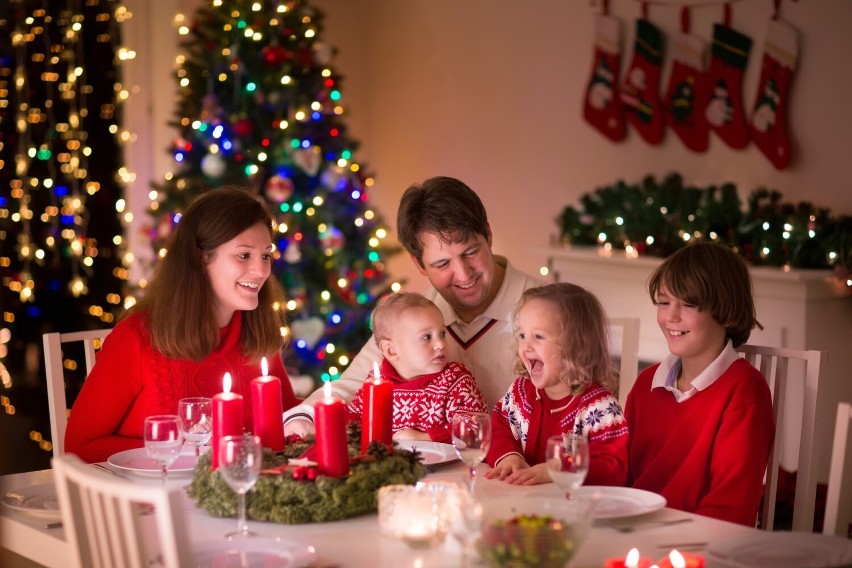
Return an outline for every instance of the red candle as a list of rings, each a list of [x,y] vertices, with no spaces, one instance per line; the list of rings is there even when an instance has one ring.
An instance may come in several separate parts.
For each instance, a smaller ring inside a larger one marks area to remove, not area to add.
[[[361,450],[363,454],[372,441],[377,440],[382,442],[390,448],[392,444],[393,387],[391,382],[382,380],[379,369],[378,364],[374,361],[374,376],[372,381],[367,381],[364,386],[363,397],[362,426],[362,437]]]
[[[284,450],[285,442],[283,424],[283,408],[281,386],[281,381],[278,377],[268,376],[268,362],[264,356],[261,363],[262,376],[253,379],[251,385],[254,434],[260,437],[262,445],[274,451]]]
[[[314,407],[314,417],[316,437],[316,456],[319,474],[331,477],[342,477],[349,474],[349,460],[346,433],[346,426],[347,406],[342,400],[333,396],[331,391],[330,382],[326,382],[324,386],[324,399],[316,403]]]
[[[604,568],[649,568],[652,566],[652,562],[649,558],[641,557],[638,549],[632,548],[625,558],[612,558],[605,560]]]
[[[684,552],[680,552],[677,550],[672,550],[667,557],[660,560],[658,564],[659,568],[704,568],[705,564],[704,559],[702,555]]]
[[[243,396],[230,392],[232,380],[230,373],[225,373],[223,380],[223,392],[214,396],[212,400],[213,429],[212,440],[212,469],[218,469],[218,455],[220,439],[225,436],[234,435],[241,435],[243,431]]]

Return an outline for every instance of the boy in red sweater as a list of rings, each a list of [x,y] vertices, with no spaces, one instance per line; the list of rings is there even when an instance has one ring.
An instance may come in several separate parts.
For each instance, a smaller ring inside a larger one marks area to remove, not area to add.
[[[525,290],[516,310],[514,319],[517,347],[517,357],[514,370],[517,376],[507,393],[498,401],[492,414],[492,442],[485,461],[493,468],[485,474],[487,478],[498,478],[512,484],[530,485],[552,481],[545,462],[548,437],[569,434],[583,436],[589,439],[590,466],[585,482],[589,485],[624,485],[626,473],[628,432],[621,407],[611,393],[617,385],[615,372],[609,357],[607,323],[604,310],[595,296],[579,286],[565,282]]]
[[[625,411],[630,432],[628,485],[663,495],[671,507],[754,527],[762,491],[762,483],[775,432],[770,390],[763,375],[738,356],[734,348],[746,342],[757,322],[749,273],[742,258],[723,245],[699,242],[685,247],[667,258],[649,278],[649,294],[657,309],[657,321],[667,341],[670,355],[642,372],[628,396]]]
[[[460,363],[447,361],[445,340],[446,332],[442,313],[434,303],[420,294],[403,292],[386,295],[380,300],[372,316],[374,337],[383,355],[380,372],[383,379],[393,382],[393,440],[428,440],[446,443],[451,443],[451,423],[453,414],[459,411],[487,412],[487,405],[471,373]],[[363,386],[349,404],[350,419],[359,419],[363,410]],[[370,382],[374,376],[370,371],[365,382]]]

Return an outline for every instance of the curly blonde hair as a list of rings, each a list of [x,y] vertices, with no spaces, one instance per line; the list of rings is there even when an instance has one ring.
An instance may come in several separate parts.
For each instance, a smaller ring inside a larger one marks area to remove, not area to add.
[[[616,392],[618,381],[616,372],[610,356],[609,343],[609,330],[605,311],[597,298],[582,287],[568,283],[556,283],[525,290],[513,314],[513,326],[517,330],[519,312],[529,300],[541,300],[552,305],[552,312],[557,320],[560,331],[557,341],[562,356],[563,366],[559,379],[569,386],[573,395],[581,394],[592,382],[596,382],[611,392]],[[517,355],[512,370],[519,376],[530,377],[522,359]],[[516,354],[518,347],[518,336],[515,332],[514,342]]]

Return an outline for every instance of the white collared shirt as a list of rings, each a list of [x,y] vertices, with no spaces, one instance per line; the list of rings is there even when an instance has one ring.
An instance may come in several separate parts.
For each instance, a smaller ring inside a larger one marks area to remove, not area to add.
[[[680,357],[670,354],[665,357],[657,369],[652,380],[651,388],[664,388],[672,393],[678,403],[683,402],[712,385],[739,357],[732,344],[732,340],[728,340],[722,351],[692,382],[689,390],[682,392],[677,388],[677,379],[682,363]]]

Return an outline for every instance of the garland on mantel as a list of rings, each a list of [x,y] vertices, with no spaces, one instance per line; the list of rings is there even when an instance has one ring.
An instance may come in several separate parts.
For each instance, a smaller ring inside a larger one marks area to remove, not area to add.
[[[567,206],[557,219],[563,243],[604,246],[609,249],[622,249],[632,256],[648,255],[665,258],[694,239],[709,240],[727,244],[755,265],[834,270],[837,276],[852,287],[852,216],[832,216],[829,209],[818,208],[807,202],[795,204],[784,202],[779,191],[758,188],[749,195],[745,212],[734,183],[703,187],[685,185],[680,175],[672,172],[660,184],[650,175],[637,184],[628,184],[623,181],[583,194],[578,207]]]

